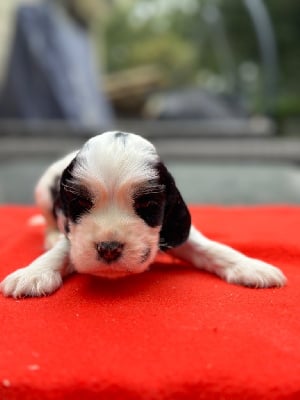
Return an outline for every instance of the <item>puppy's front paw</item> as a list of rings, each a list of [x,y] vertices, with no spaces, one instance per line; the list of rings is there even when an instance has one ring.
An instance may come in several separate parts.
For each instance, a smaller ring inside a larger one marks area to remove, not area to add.
[[[56,271],[50,270],[45,271],[40,271],[39,268],[31,266],[19,269],[6,277],[0,284],[0,290],[6,297],[10,296],[15,298],[26,297],[38,297],[53,293],[57,289],[62,285],[62,279],[60,273]]]
[[[236,284],[240,284],[245,286],[258,288],[279,287],[286,285],[287,280],[283,273],[277,268],[271,265],[259,260],[246,257],[243,257],[240,261],[226,271],[225,278],[227,282]]]

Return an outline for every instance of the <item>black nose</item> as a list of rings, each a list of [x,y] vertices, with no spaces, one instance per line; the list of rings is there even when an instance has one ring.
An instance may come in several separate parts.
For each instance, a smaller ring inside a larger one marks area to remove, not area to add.
[[[97,243],[96,246],[99,258],[103,260],[108,263],[110,263],[119,259],[122,253],[124,246],[124,244],[117,241],[102,241],[104,242]]]

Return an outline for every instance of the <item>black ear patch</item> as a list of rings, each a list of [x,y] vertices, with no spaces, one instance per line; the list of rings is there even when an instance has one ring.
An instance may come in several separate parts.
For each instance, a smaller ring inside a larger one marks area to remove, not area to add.
[[[53,178],[53,180],[50,187],[49,185],[49,191],[52,201],[52,214],[53,216],[57,221],[58,211],[61,210],[60,190],[60,176],[58,175]]]
[[[73,172],[76,161],[75,157],[69,165],[63,172],[60,183],[60,191],[61,207],[63,212],[68,219],[75,223],[78,222],[82,215],[86,214],[93,206],[93,199],[91,194],[86,187],[82,185],[74,179]]]
[[[179,191],[176,186],[174,179],[162,162],[161,162],[156,166],[159,177],[159,183],[165,186],[165,196],[166,194],[165,207],[162,228],[160,234],[160,250],[166,250],[178,246],[186,241],[189,234],[191,223],[191,217],[188,209]]]

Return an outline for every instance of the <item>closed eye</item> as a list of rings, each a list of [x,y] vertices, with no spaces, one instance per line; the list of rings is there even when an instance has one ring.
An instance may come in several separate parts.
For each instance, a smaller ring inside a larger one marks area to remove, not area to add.
[[[144,209],[154,207],[159,207],[160,205],[157,201],[148,199],[137,199],[135,203],[135,207],[138,209]]]
[[[82,215],[89,212],[89,211],[94,205],[92,197],[88,190],[83,186],[76,186],[65,186],[63,192],[62,191],[63,199],[65,202],[65,208],[69,217],[74,222],[78,221]]]
[[[137,215],[143,219],[149,226],[153,227],[161,225],[163,217],[164,211],[165,200],[165,196],[163,192],[159,193],[148,193],[137,195],[134,199],[134,209]]]
[[[79,197],[78,197],[73,198],[72,203],[77,205],[79,207],[83,209],[87,209],[91,208],[93,204],[91,200],[89,198]]]

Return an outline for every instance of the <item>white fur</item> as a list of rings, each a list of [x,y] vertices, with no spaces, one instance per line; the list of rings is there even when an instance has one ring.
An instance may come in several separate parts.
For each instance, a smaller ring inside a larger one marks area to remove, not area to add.
[[[124,276],[129,274],[142,272],[148,269],[149,261],[153,261],[158,249],[159,233],[159,228],[149,228],[144,221],[137,217],[128,205],[126,194],[122,193],[118,202],[118,195],[103,204],[96,211],[82,217],[81,223],[72,225],[69,237],[71,243],[70,254],[71,261],[76,271],[83,273],[88,273],[105,277],[115,277]],[[100,237],[102,241],[117,241],[125,244],[123,255],[120,260],[116,261],[113,266],[104,264],[99,267],[99,262],[95,257],[95,252],[94,243],[98,241]],[[144,263],[139,263],[147,246],[151,251],[151,259]],[[124,194],[126,199],[126,207],[122,208],[121,206],[124,199]]]
[[[148,165],[159,160],[153,145],[138,135],[128,134],[125,147],[120,141],[114,140],[115,132],[108,132],[90,139],[79,152],[74,152],[50,166],[38,183],[36,190],[36,200],[43,212],[46,224],[45,246],[48,251],[31,263],[28,267],[22,268],[9,275],[0,285],[0,289],[5,296],[19,297],[28,296],[40,296],[52,293],[61,285],[64,276],[74,271],[110,278],[115,278],[147,270],[158,251],[160,227],[150,228],[134,211],[132,205],[132,196],[135,190],[150,180],[156,178],[156,171]],[[226,246],[207,239],[192,225],[188,240],[177,248],[170,250],[171,254],[192,263],[196,267],[214,273],[229,282],[254,287],[283,286],[287,280],[280,270],[259,260],[252,259]],[[65,238],[63,234],[64,216],[60,215],[57,222],[52,214],[52,200],[49,194],[49,186],[56,175],[61,173],[78,153],[78,162],[73,172],[78,182],[83,183],[93,195],[94,205],[90,212],[82,216],[79,223],[70,224],[70,231]],[[125,244],[122,256],[112,264],[105,264],[95,257],[95,243],[101,241],[117,241]],[[144,262],[140,261],[149,249],[149,258]]]
[[[126,142],[126,146],[124,146],[118,141],[113,139],[115,132],[106,132],[108,133],[94,137],[87,142],[79,153],[79,160],[82,165],[78,165],[75,171],[79,179],[83,179],[89,182],[93,181],[99,183],[112,193],[115,188],[119,188],[123,185],[143,182],[156,177],[153,170],[149,169],[148,162],[158,160],[158,156],[153,145],[142,137],[131,133]]]
[[[238,284],[251,287],[262,288],[277,286],[282,286],[286,283],[286,279],[282,272],[277,268],[262,261],[248,257],[226,245],[210,240],[201,234],[196,228],[192,226],[188,240],[182,245],[170,251],[174,256],[189,262],[198,268],[215,274],[230,283]]]
[[[11,296],[17,298],[25,296],[41,296],[50,294],[60,287],[62,284],[62,278],[73,270],[67,263],[69,243],[65,237],[61,241],[57,242],[53,248],[39,257],[28,266],[17,270],[8,276],[1,284],[1,291],[6,296]]]
[[[157,251],[159,238],[159,228],[149,228],[142,219],[137,217],[132,207],[132,199],[133,189],[142,185],[149,180],[157,177],[155,171],[149,168],[149,162],[155,162],[158,158],[153,145],[139,136],[132,134],[126,140],[126,146],[113,138],[114,132],[110,132],[90,139],[78,154],[79,163],[75,167],[74,173],[78,180],[84,183],[94,196],[97,207],[90,213],[83,216],[79,224],[72,224],[69,236],[71,245],[70,250],[70,259],[76,271],[106,277],[118,277],[145,271],[149,265],[149,261],[153,261]],[[103,264],[99,269],[99,261],[95,257],[95,248],[94,244],[99,241],[118,241],[126,244],[121,259],[115,262],[114,266]],[[139,262],[146,248],[150,248],[150,259],[143,263]]]

